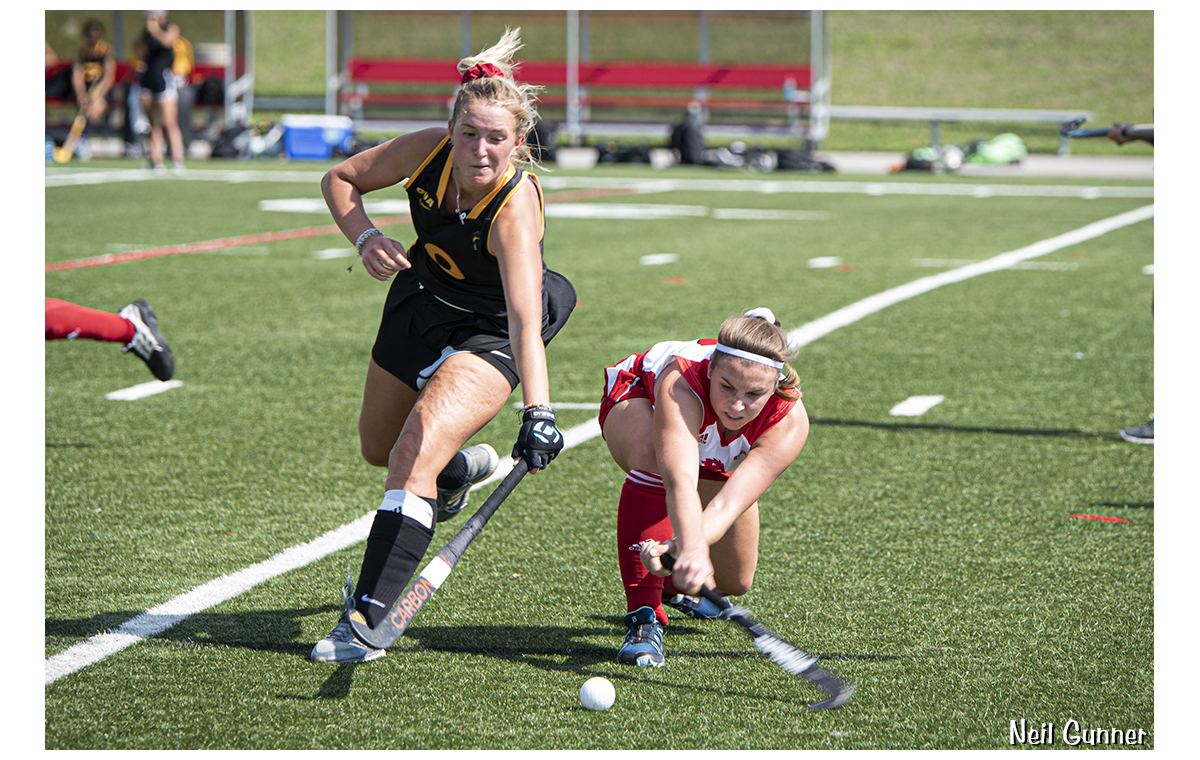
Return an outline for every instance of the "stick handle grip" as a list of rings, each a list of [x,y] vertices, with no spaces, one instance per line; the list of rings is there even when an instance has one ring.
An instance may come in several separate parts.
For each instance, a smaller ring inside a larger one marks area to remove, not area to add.
[[[717,605],[720,610],[724,611],[732,607],[732,605],[725,596],[708,586],[702,586],[699,592],[701,596]],[[663,566],[669,570],[673,570],[675,561],[675,557],[668,552],[660,557]]]

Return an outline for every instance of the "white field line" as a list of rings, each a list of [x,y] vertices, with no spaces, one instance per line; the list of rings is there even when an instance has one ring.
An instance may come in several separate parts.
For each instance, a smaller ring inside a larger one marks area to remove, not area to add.
[[[767,194],[785,193],[950,196],[985,198],[992,197],[1071,197],[1088,199],[1105,198],[1154,198],[1153,186],[1105,185],[1049,185],[876,182],[866,181],[714,179],[710,180],[628,178],[579,176],[575,177],[540,176],[542,187],[549,191],[577,188],[583,189],[625,187],[644,193],[681,191],[752,192]],[[320,182],[323,173],[306,171],[224,170],[190,169],[181,176],[158,176],[148,169],[99,170],[67,168],[50,168],[45,171],[45,188],[135,181],[248,183],[257,182],[310,184],[314,186]]]
[[[354,521],[321,536],[311,542],[291,547],[261,563],[209,582],[131,619],[113,631],[99,634],[47,659],[45,663],[45,683],[49,684],[146,638],[158,634],[190,616],[236,596],[267,580],[320,559],[329,554],[365,540],[375,513],[371,511]],[[1146,206],[1027,247],[957,270],[922,279],[868,298],[794,330],[788,336],[800,347],[889,305],[941,286],[1005,268],[1018,261],[1047,253],[1152,217],[1154,206]],[[600,435],[598,418],[593,419],[564,431],[564,449],[572,448]],[[497,472],[479,487],[503,477],[511,468],[511,460],[503,455]]]
[[[163,381],[154,380],[106,394],[107,399],[114,400],[132,401],[160,393],[183,385],[182,381],[177,380]]]
[[[889,306],[925,293],[942,286],[963,281],[981,275],[1009,268],[1021,262],[1059,250],[1105,234],[1111,231],[1154,217],[1154,206],[1148,205],[1083,227],[986,260],[916,280],[869,297],[809,323],[789,333],[789,337],[797,347],[801,347],[839,328],[858,321]]]
[[[918,396],[911,396],[893,407],[888,414],[892,416],[901,416],[912,417],[921,416],[931,409],[945,400],[944,395],[920,395]]]

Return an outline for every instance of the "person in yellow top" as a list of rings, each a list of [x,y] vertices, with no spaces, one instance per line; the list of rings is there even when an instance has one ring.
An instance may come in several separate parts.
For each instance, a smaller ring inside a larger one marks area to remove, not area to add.
[[[516,30],[509,30],[494,47],[458,62],[461,85],[448,126],[411,132],[345,160],[326,173],[321,188],[335,222],[355,247],[368,275],[391,284],[367,372],[359,428],[362,456],[373,465],[388,467],[384,494],[369,535],[357,585],[349,587],[341,620],[329,635],[315,645],[310,658],[319,663],[367,662],[385,654],[356,638],[350,619],[377,627],[401,595],[431,541],[436,524],[462,511],[470,486],[487,478],[499,465],[499,456],[487,443],[461,448],[504,407],[519,382],[523,397],[523,420],[511,457],[525,460],[532,472],[546,467],[565,446],[550,401],[545,345],[559,332],[577,302],[573,286],[543,263],[544,201],[536,176],[515,164],[532,162],[527,138],[537,118],[530,87],[514,80],[511,57],[521,45]],[[373,226],[364,206],[363,195],[404,183],[417,239],[406,248]]]
[[[145,65],[140,75],[140,103],[142,111],[150,122],[150,149],[151,167],[157,171],[163,171],[164,133],[169,144],[174,169],[177,173],[184,169],[184,143],[178,120],[178,93],[172,68],[175,62],[175,45],[180,37],[180,30],[177,24],[168,22],[166,10],[145,11],[146,26],[138,42],[139,58]]]
[[[72,87],[80,110],[91,124],[100,124],[108,109],[107,98],[116,81],[116,61],[111,47],[104,39],[104,29],[98,20],[89,20],[84,26],[85,42],[73,60],[72,71]]]

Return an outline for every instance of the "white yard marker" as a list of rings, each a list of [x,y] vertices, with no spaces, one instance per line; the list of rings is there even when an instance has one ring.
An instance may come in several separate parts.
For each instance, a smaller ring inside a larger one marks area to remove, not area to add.
[[[931,395],[927,396],[912,396],[892,408],[889,413],[892,416],[896,416],[915,417],[923,415],[933,407],[944,401],[945,397],[941,395]]]
[[[824,211],[787,210],[745,208],[718,208],[713,210],[713,218],[718,219],[732,220],[795,221],[826,221],[832,219],[832,213]]]
[[[841,258],[836,256],[825,256],[809,259],[807,263],[809,268],[830,268],[838,266],[841,262]]]
[[[161,381],[155,380],[106,394],[106,398],[110,400],[116,400],[131,401],[158,394],[174,388],[180,387],[184,384],[179,380]]]
[[[325,201],[320,198],[294,198],[290,199],[267,199],[259,201],[256,206],[259,211],[317,214],[328,215],[329,210]],[[407,199],[364,200],[364,209],[369,214],[404,214],[409,212],[409,205]]]
[[[629,220],[652,220],[687,217],[705,217],[710,214],[707,206],[698,206],[661,204],[583,203],[568,203],[545,206],[545,217],[551,218],[602,219]]]
[[[158,634],[189,616],[238,595],[268,579],[318,560],[330,553],[365,540],[374,516],[372,512],[311,542],[287,549],[264,562],[228,576],[221,577],[136,617],[109,633],[97,635],[45,660],[46,685],[119,651],[144,638]],[[1083,227],[1075,231],[968,267],[927,278],[867,298],[790,332],[789,338],[798,348],[892,304],[946,284],[1010,266],[1013,259],[1031,258],[1154,217],[1151,205]],[[597,417],[564,431],[564,450],[581,444],[602,434]],[[511,469],[511,458],[501,455],[501,463],[495,474],[480,486],[502,477]]]
[[[662,265],[676,262],[679,258],[678,254],[668,253],[662,253],[643,256],[640,259],[640,263],[645,266],[651,266]]]

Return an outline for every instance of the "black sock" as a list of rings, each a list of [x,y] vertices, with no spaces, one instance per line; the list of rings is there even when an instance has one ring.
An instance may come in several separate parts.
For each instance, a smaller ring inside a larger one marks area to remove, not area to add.
[[[437,477],[437,488],[444,490],[451,490],[465,485],[468,478],[468,466],[466,456],[461,450],[450,461]]]
[[[395,511],[377,511],[369,536],[358,582],[355,589],[355,608],[364,615],[372,629],[390,612],[392,606],[402,593],[413,576],[433,536],[433,529]],[[436,500],[424,499],[432,503],[436,511]]]

